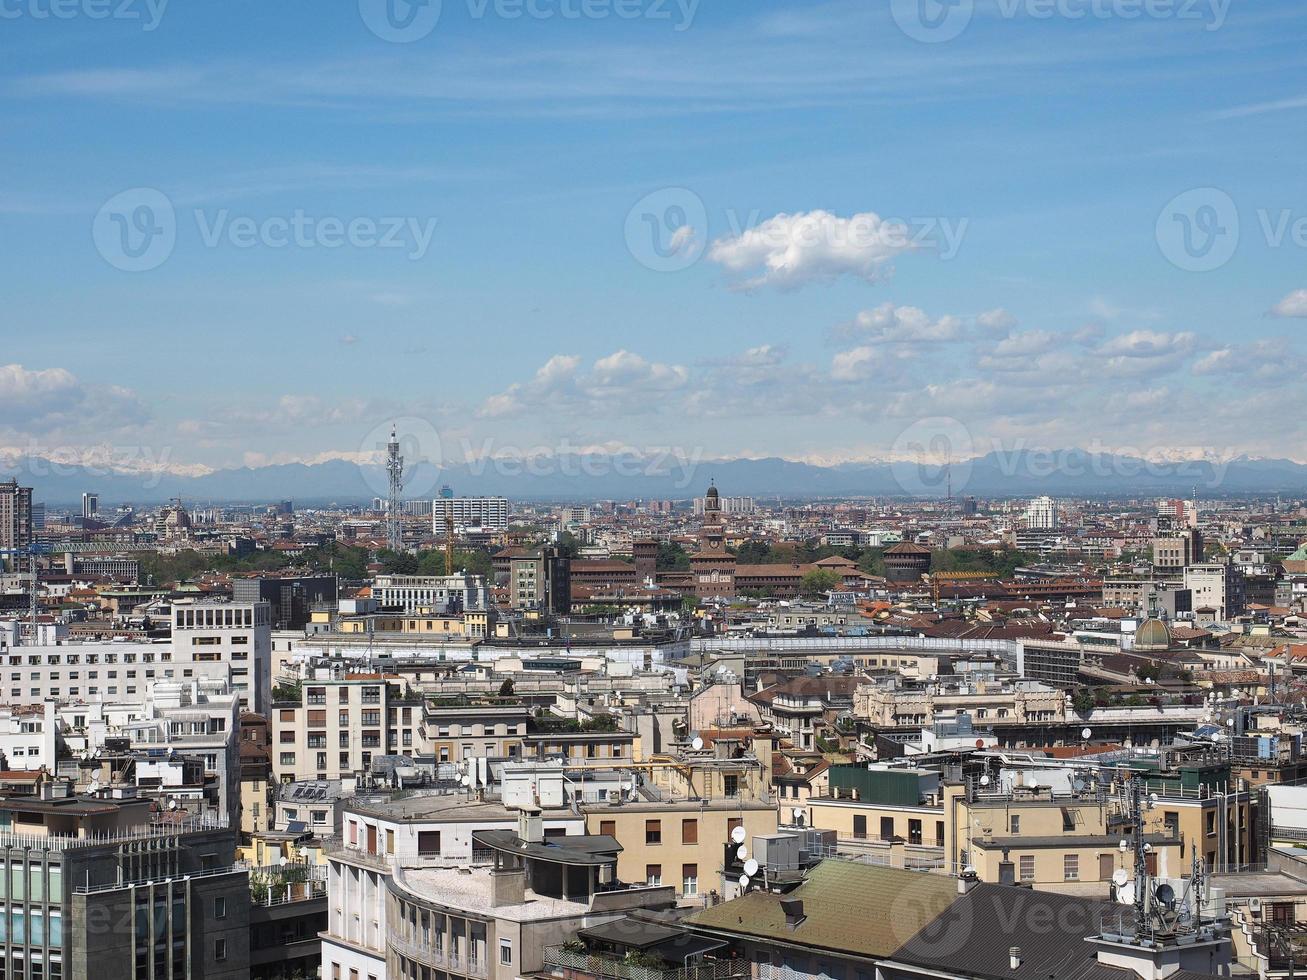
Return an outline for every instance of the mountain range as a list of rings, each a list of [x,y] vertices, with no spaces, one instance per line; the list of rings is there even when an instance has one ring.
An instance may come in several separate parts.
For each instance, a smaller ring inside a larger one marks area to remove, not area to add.
[[[1201,495],[1216,496],[1307,492],[1307,465],[1290,460],[1242,457],[1220,462],[1183,460],[1156,462],[1135,457],[1074,449],[1059,451],[994,452],[944,468],[883,461],[820,465],[777,458],[708,460],[688,464],[673,457],[615,457],[598,454],[542,458],[533,464],[464,463],[438,468],[423,462],[405,473],[406,499],[430,499],[446,483],[460,495],[504,495],[516,500],[683,499],[701,495],[712,480],[725,495],[792,498],[872,496],[1018,496],[1040,494],[1063,496]],[[84,491],[99,492],[103,506],[127,503],[146,506],[178,496],[188,503],[266,503],[289,498],[304,506],[329,503],[356,504],[387,495],[384,467],[339,460],[217,470],[203,475],[147,474],[113,471],[27,457],[0,464],[0,479],[17,478],[20,484],[34,486],[35,498],[54,507],[78,503]]]

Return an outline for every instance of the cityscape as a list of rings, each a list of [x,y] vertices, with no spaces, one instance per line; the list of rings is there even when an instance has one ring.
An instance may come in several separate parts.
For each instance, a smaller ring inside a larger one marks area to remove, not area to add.
[[[1307,222],[1303,175],[1307,10],[1294,0],[284,0],[0,0],[5,47],[0,362],[0,980],[1293,980],[1307,970]]]

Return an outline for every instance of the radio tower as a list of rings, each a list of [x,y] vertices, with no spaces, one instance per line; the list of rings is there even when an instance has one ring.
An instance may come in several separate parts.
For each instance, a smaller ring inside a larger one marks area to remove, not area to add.
[[[387,516],[387,546],[393,553],[402,549],[402,532],[400,496],[403,488],[403,473],[404,461],[400,453],[400,446],[394,425],[388,444],[386,465],[389,482],[389,492]]]

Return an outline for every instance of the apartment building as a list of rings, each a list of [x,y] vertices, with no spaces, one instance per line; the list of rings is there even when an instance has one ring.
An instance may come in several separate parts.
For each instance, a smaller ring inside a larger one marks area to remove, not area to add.
[[[5,482],[0,482],[0,550],[27,548],[33,542],[32,488],[19,486],[15,478]],[[7,561],[15,568],[13,556],[5,555],[0,560]]]
[[[273,773],[278,782],[337,779],[370,770],[373,757],[384,755],[418,755],[423,706],[421,698],[409,694],[399,677],[377,674],[348,674],[341,678],[304,680],[298,688],[299,700],[274,702],[271,712]]]
[[[489,850],[473,840],[473,833],[483,830],[510,830],[517,825],[518,811],[497,800],[484,799],[484,792],[423,792],[398,800],[385,795],[350,799],[343,804],[341,841],[328,850],[328,925],[323,937],[323,976],[342,980],[387,979],[389,957],[400,955],[387,940],[398,932],[389,920],[393,877],[431,869],[450,869],[463,876],[476,868],[485,869],[493,862]],[[446,909],[438,921],[429,908],[425,917],[427,956],[442,955],[442,964],[467,967],[469,935],[465,909],[455,913],[460,928],[450,931],[447,920],[453,910]],[[540,811],[541,833],[551,840],[584,833],[583,819],[569,809],[554,808]],[[445,954],[457,948],[460,955],[452,965]],[[434,929],[442,934],[439,941],[432,934]],[[484,954],[476,959],[484,965]]]
[[[271,645],[272,607],[267,601],[239,602],[181,601],[172,604],[172,632],[171,651],[173,664],[227,664],[230,682],[240,701],[242,708],[266,714],[271,700]]]
[[[233,662],[220,660],[191,660],[186,647],[178,657],[171,643],[98,642],[70,639],[65,624],[51,624],[42,630],[38,642],[3,642],[7,634],[0,632],[0,695],[11,704],[38,704],[48,700],[122,701],[143,704],[154,681],[189,681],[195,679],[212,679],[226,684],[233,674]]]
[[[419,734],[425,752],[434,756],[438,763],[458,762],[474,758],[518,758],[522,756],[529,726],[530,710],[525,704],[506,704],[477,697],[453,696],[428,698],[422,703]]]

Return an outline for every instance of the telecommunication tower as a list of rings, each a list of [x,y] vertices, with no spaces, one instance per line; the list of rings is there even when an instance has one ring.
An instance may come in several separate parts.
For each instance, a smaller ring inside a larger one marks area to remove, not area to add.
[[[400,498],[403,486],[404,459],[400,452],[400,446],[395,427],[393,426],[388,444],[386,466],[389,483],[389,491],[387,515],[387,547],[393,552],[398,552],[402,546],[402,519]]]

